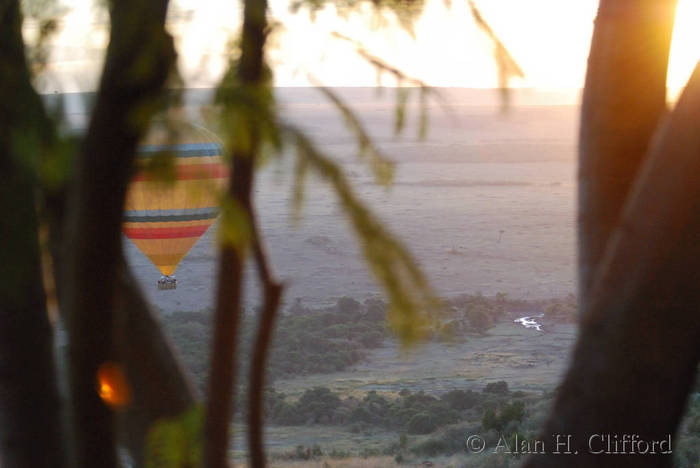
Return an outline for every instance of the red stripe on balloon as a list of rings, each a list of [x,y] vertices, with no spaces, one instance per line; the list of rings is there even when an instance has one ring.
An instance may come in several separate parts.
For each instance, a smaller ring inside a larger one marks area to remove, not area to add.
[[[228,177],[228,169],[226,165],[221,163],[211,163],[209,164],[199,164],[177,165],[175,167],[177,180],[207,179],[224,178]],[[143,181],[156,180],[159,178],[145,171],[139,171],[132,180],[135,181]]]
[[[131,239],[168,239],[175,238],[198,237],[202,235],[207,230],[208,226],[206,225],[202,225],[198,226],[175,227],[133,228],[122,228],[126,236]]]

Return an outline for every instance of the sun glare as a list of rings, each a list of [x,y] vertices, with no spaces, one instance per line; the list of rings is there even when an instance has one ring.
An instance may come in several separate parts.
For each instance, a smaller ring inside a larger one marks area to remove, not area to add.
[[[686,83],[700,57],[700,31],[697,27],[697,21],[700,16],[700,2],[696,0],[679,0],[677,9],[676,20],[672,42],[667,82],[670,96],[675,98]]]
[[[449,8],[441,0],[427,1],[424,13],[415,24],[415,38],[402,29],[390,14],[380,21],[370,6],[340,18],[331,6],[322,11],[312,21],[307,12],[290,13],[288,0],[270,0],[271,14],[283,25],[271,39],[270,56],[277,86],[309,86],[309,73],[317,80],[329,86],[372,86],[377,84],[376,71],[346,42],[333,39],[331,32],[338,32],[361,43],[368,51],[412,76],[434,86],[490,88],[498,85],[492,45],[474,23],[466,2],[452,2]],[[476,0],[476,4],[509,51],[525,72],[525,78],[512,81],[510,86],[543,89],[580,89],[583,85],[588,50],[598,1],[594,0],[563,2],[559,0]],[[188,21],[173,20],[168,26],[178,39],[182,71],[189,87],[214,87],[227,65],[229,40],[237,34],[238,7],[224,0],[174,0],[177,11],[192,11]],[[95,58],[106,43],[106,30],[90,18],[92,13],[79,2],[71,0],[72,10],[62,21],[63,27],[56,40],[56,49],[50,67],[52,82],[45,91],[85,91],[96,86],[100,61]],[[687,80],[700,56],[700,31],[695,24],[700,15],[700,0],[679,0],[670,60],[668,82],[670,96],[673,100]],[[30,36],[37,32],[29,25],[26,32]],[[395,84],[390,78],[381,83],[390,86]],[[85,47],[86,30],[89,34],[89,47]]]

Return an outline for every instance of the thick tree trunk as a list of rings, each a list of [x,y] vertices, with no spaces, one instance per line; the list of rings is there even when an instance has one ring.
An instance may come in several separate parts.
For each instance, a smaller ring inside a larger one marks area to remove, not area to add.
[[[592,40],[582,106],[579,148],[579,297],[583,310],[589,297],[588,290],[611,231],[617,223],[628,193],[657,128],[666,110],[666,77],[676,0],[601,0]]]
[[[697,308],[700,303],[700,194],[700,135],[696,127],[700,117],[700,75],[698,70],[665,126],[662,134],[655,145],[627,204],[621,221],[614,233],[592,288],[588,322],[584,322],[570,368],[561,387],[544,434],[547,441],[555,434],[573,435],[572,449],[581,452],[579,458],[566,457],[566,466],[601,466],[620,467],[671,466],[671,456],[603,456],[589,454],[589,439],[596,434],[635,435],[644,440],[663,440],[674,436],[697,368],[700,337],[700,324],[697,319]],[[561,466],[563,454],[531,459],[529,467]]]
[[[228,466],[229,424],[235,410],[234,400],[236,367],[235,358],[237,347],[243,285],[243,273],[247,246],[225,243],[221,250],[217,290],[217,302],[214,318],[214,328],[204,434],[204,467],[209,468],[223,468]],[[264,76],[264,45],[266,37],[266,14],[267,4],[265,0],[245,0],[240,62],[236,71],[237,85],[249,91],[256,91],[262,83]],[[252,212],[251,200],[255,163],[260,144],[258,131],[252,123],[250,114],[238,118],[249,119],[250,126],[249,145],[244,149],[234,149],[232,156],[231,178],[229,184],[229,196],[244,215],[250,216]]]
[[[115,323],[114,298],[121,258],[121,226],[123,206],[137,142],[145,131],[154,101],[162,90],[174,59],[172,40],[164,28],[168,0],[141,1],[124,0],[111,3],[111,37],[96,103],[77,165],[75,191],[69,201],[68,236],[71,242],[65,291],[70,339],[71,382],[76,463],[78,467],[116,467],[115,432],[112,412],[100,398],[96,389],[97,371],[102,364],[116,359],[113,341]]]
[[[48,319],[41,270],[35,195],[37,184],[36,165],[44,142],[43,123],[35,111],[42,105],[31,87],[21,34],[21,19],[18,1],[8,1],[0,6],[0,137],[0,237],[0,400],[0,464],[4,468],[37,467],[61,467],[65,465],[59,416],[59,402],[52,349],[52,330]]]
[[[658,454],[664,448],[657,446],[657,455],[640,456],[608,455],[590,453],[606,448],[600,435],[622,438],[626,435],[647,441],[673,440],[695,375],[700,354],[700,323],[697,319],[700,290],[700,137],[696,123],[700,120],[700,70],[696,69],[676,107],[659,129],[630,192],[619,220],[609,232],[609,239],[588,288],[589,297],[585,304],[582,327],[569,370],[560,389],[543,436],[551,445],[555,435],[571,436],[571,450],[580,452],[578,456],[550,454],[529,459],[528,467],[582,466],[637,467],[662,467],[671,465],[671,454]]]

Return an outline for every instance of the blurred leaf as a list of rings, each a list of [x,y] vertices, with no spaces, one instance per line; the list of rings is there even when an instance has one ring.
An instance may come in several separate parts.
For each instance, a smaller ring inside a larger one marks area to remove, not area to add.
[[[402,84],[408,84],[420,89],[421,97],[426,99],[422,103],[427,107],[427,97],[433,97],[440,105],[445,113],[455,118],[448,103],[437,89],[428,85],[423,80],[408,76],[399,69],[387,63],[378,57],[370,53],[358,42],[344,35],[337,32],[332,32],[331,35],[336,38],[342,40],[351,44],[355,47],[356,53],[374,67],[377,72],[377,80],[378,86],[381,82],[381,75],[387,73],[393,76],[396,80],[397,88],[401,88]],[[405,109],[401,109],[401,99],[403,99],[405,105],[406,96],[397,95],[397,103],[395,128],[403,129]],[[425,113],[421,118],[425,118],[426,122],[422,123],[419,129],[419,137],[423,138],[428,135],[422,135],[422,131],[427,132],[427,119],[428,115],[427,108]],[[405,88],[405,92],[408,92],[410,88]],[[397,93],[402,92],[397,89]]]
[[[395,119],[395,124],[394,131],[395,135],[399,135],[405,127],[405,122],[406,106],[409,94],[409,89],[399,85],[396,88],[396,96]]]
[[[262,83],[254,85],[241,83],[238,78],[235,64],[233,60],[230,67],[216,92],[215,101],[220,107],[221,124],[220,128],[223,135],[227,155],[238,154],[249,154],[254,141],[259,142],[262,148],[271,148],[276,151],[264,151],[266,155],[279,153],[281,143],[276,123],[276,108],[274,96],[271,84],[271,71],[265,67],[265,78]]]
[[[421,88],[419,95],[420,108],[419,127],[419,139],[423,140],[427,137],[429,120],[429,112],[427,100],[428,98],[428,93],[425,89]]]
[[[51,39],[58,30],[58,20],[68,12],[70,9],[56,0],[24,0],[21,2],[22,12],[25,19],[36,24],[36,34],[30,39],[25,41],[26,53],[27,57],[33,77],[35,78],[45,71],[48,62],[50,50],[49,43]]]
[[[243,207],[235,200],[226,194],[221,197],[220,204],[221,213],[219,219],[219,224],[217,232],[218,236],[218,240],[221,245],[225,245],[232,246],[240,252],[245,252],[251,240],[251,230],[248,216]]]
[[[62,189],[71,176],[71,172],[74,164],[74,158],[77,153],[79,142],[79,138],[57,138],[51,146],[44,152],[39,164],[39,176],[43,188],[50,190],[57,190]]]
[[[316,0],[295,0],[291,2],[289,10],[293,13],[298,13],[302,8],[307,8],[311,19],[315,20],[316,14],[328,6],[335,7],[337,14],[346,19],[352,11],[357,11],[364,5],[371,5],[379,15],[389,12],[394,14],[400,26],[413,37],[415,37],[414,24],[423,12],[425,5],[425,0]],[[382,22],[378,22],[378,27],[382,26]]]
[[[509,83],[511,78],[518,77],[522,78],[525,76],[523,71],[508,51],[477,8],[473,0],[468,0],[471,13],[476,23],[492,41],[494,46],[494,57],[498,70],[499,89],[501,96],[502,109],[506,111],[509,105],[510,96]]]
[[[297,129],[287,128],[290,137],[296,143],[298,157],[307,159],[309,165],[321,177],[328,182],[337,194],[339,201],[355,232],[369,266],[371,270],[389,297],[389,323],[404,344],[411,344],[424,337],[435,323],[435,313],[440,312],[440,303],[416,262],[402,243],[391,234],[361,200],[357,198],[339,166],[314,146],[310,139]]]
[[[308,172],[308,158],[299,155],[296,160],[293,187],[293,218],[296,223],[300,220],[303,206],[306,176]]]
[[[204,416],[204,409],[200,404],[178,416],[158,421],[151,427],[147,436],[145,468],[193,468],[201,466],[201,442]]]
[[[326,87],[319,85],[315,86],[336,106],[343,116],[347,126],[354,133],[358,147],[358,155],[362,158],[368,157],[376,182],[382,185],[389,185],[393,179],[394,171],[394,162],[384,155],[381,151],[375,144],[358,117],[355,114],[350,107],[345,104],[338,94]]]

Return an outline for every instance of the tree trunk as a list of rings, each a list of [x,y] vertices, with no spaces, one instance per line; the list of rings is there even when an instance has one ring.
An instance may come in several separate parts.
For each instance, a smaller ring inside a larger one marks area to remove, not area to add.
[[[68,238],[71,242],[67,266],[68,272],[65,292],[70,336],[69,356],[71,367],[71,382],[76,466],[81,467],[116,467],[114,422],[111,411],[101,399],[96,389],[97,372],[101,365],[116,359],[113,337],[115,331],[114,296],[121,256],[121,226],[123,206],[137,143],[145,131],[156,99],[161,92],[174,60],[172,40],[164,28],[168,0],[141,1],[124,0],[111,2],[111,36],[96,103],[78,161],[75,190],[69,199]]]
[[[9,1],[0,6],[0,91],[0,211],[3,215],[0,219],[0,361],[0,464],[5,468],[65,466],[59,415],[59,402],[55,373],[52,342],[52,330],[48,319],[41,270],[35,195],[37,183],[36,165],[44,143],[41,120],[34,113],[41,103],[31,87],[21,34],[21,19],[18,1]]]
[[[599,257],[595,274],[589,279],[580,335],[568,370],[542,437],[553,448],[555,434],[571,438],[571,450],[580,452],[578,456],[550,454],[531,458],[526,467],[585,466],[618,467],[663,467],[672,465],[672,458],[668,453],[646,456],[603,455],[591,453],[606,448],[600,435],[622,438],[626,435],[646,441],[673,440],[695,375],[700,354],[700,325],[697,320],[697,309],[700,299],[700,160],[700,133],[696,127],[700,117],[700,70],[696,69],[676,107],[659,128],[630,191],[619,219],[608,232],[607,245]]]
[[[582,311],[589,296],[588,290],[612,229],[616,226],[628,193],[657,128],[666,110],[666,79],[676,0],[601,0],[592,40],[582,104],[579,147],[579,299]]]

